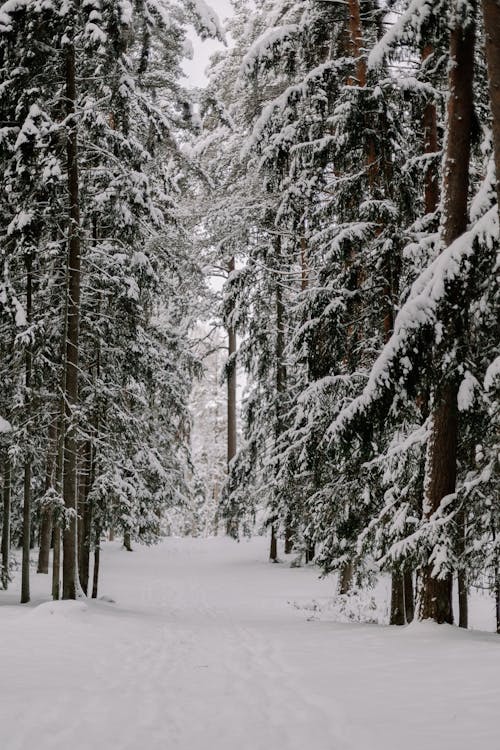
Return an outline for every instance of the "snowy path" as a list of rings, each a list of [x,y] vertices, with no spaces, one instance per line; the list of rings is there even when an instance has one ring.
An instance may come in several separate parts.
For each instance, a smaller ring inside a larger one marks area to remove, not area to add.
[[[265,563],[266,541],[260,539],[238,545],[226,539],[168,540],[159,547],[126,553],[116,543],[105,546],[101,592],[116,598],[116,605],[104,602],[43,604],[29,608],[9,606],[14,594],[0,592],[0,597],[0,660],[2,692],[0,703],[1,750],[184,750],[378,750],[477,750],[498,747],[496,725],[500,700],[500,639],[492,635],[424,625],[401,629],[307,621],[307,613],[288,604],[331,596],[332,582],[318,580],[315,571]],[[47,588],[47,577],[34,576],[35,593]]]

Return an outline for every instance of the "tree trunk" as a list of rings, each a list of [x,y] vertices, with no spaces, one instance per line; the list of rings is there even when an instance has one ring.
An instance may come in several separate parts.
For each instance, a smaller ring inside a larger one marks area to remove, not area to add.
[[[90,498],[90,491],[93,485],[95,477],[95,449],[90,441],[87,442],[87,466],[88,474],[85,489],[85,497],[83,509],[82,529],[80,551],[79,572],[80,584],[85,595],[88,595],[89,576],[90,564],[90,557],[92,526],[93,512],[93,503]]]
[[[314,561],[315,555],[315,546],[314,542],[308,542],[306,549],[305,556],[305,560],[306,564],[307,564]]]
[[[401,571],[393,572],[392,577],[390,624],[401,626],[412,622],[414,615],[413,578],[411,569],[405,568]]]
[[[495,600],[496,622],[496,631],[500,636],[500,568],[497,567],[495,571]]]
[[[343,566],[340,572],[339,585],[339,595],[345,595],[350,591],[352,582],[353,575],[354,571],[352,562],[346,562]]]
[[[96,529],[96,534],[94,554],[93,583],[92,592],[92,598],[97,598],[98,592],[99,569],[100,565],[100,538],[101,534],[100,529]]]
[[[61,557],[61,529],[58,523],[53,528],[53,555],[52,578],[52,596],[54,600],[60,600],[60,579]]]
[[[123,545],[126,551],[134,551],[132,550],[131,541],[131,535],[130,531],[125,531],[123,537]]]
[[[237,423],[236,396],[237,384],[235,363],[233,362],[230,367],[227,378],[227,462],[229,464],[236,454],[237,448]],[[236,333],[234,327],[228,327],[228,355],[230,360],[235,356],[237,348]],[[235,260],[234,257],[229,260],[228,270],[230,276],[235,271]]]
[[[415,608],[413,582],[413,575],[411,569],[405,569],[403,574],[404,582],[405,615],[406,621],[407,623],[411,623],[414,618]]]
[[[26,603],[30,601],[30,553],[31,531],[31,450],[30,441],[31,397],[30,393],[32,369],[32,358],[31,343],[29,343],[26,350],[25,369],[26,406],[27,430],[27,441],[24,468],[23,497],[23,533],[22,558],[21,603]],[[26,315],[28,326],[32,321],[32,258],[28,254],[25,258],[26,272]]]
[[[40,540],[37,573],[48,574],[49,570],[49,562],[50,546],[52,535],[52,526],[53,508],[46,505],[42,509],[41,515]],[[57,416],[51,422],[49,426],[46,466],[45,493],[54,485],[54,473],[55,457],[57,453]]]
[[[271,527],[271,533],[270,550],[269,559],[273,562],[277,562],[278,558],[277,553],[277,540],[274,523]]]
[[[484,22],[486,58],[487,64],[490,101],[493,124],[493,134],[496,175],[497,199],[498,210],[500,215],[500,4],[499,0],[482,0],[482,7]]]
[[[284,550],[285,554],[292,554],[294,547],[294,541],[293,532],[291,526],[289,522],[287,522],[285,533],[285,539]]]
[[[391,587],[391,600],[390,623],[392,625],[402,626],[406,624],[405,592],[404,583],[404,575],[399,571],[392,572]]]
[[[424,144],[424,154],[436,154],[439,146],[438,138],[436,105],[434,100],[428,100],[425,105],[423,116]],[[435,160],[427,165],[424,177],[424,202],[426,215],[435,213],[439,204],[439,189],[438,168],[437,161]],[[431,44],[426,44],[422,54],[422,58],[424,62],[433,52],[433,48]]]
[[[458,573],[458,591],[459,613],[459,627],[466,629],[468,628],[468,596],[467,577],[465,571],[461,570]]]
[[[10,458],[7,452],[4,461],[3,478],[4,482],[3,487],[3,519],[1,544],[2,564],[1,580],[3,589],[7,590],[10,579],[10,524],[11,502],[11,467]]]
[[[65,407],[66,421],[64,453],[63,495],[66,510],[70,515],[63,534],[63,599],[76,599],[78,582],[77,559],[77,521],[76,517],[77,495],[76,477],[77,473],[77,451],[76,426],[72,424],[74,409],[78,401],[78,375],[81,253],[80,229],[79,188],[77,124],[75,119],[76,87],[76,65],[74,44],[69,44],[66,54],[66,96],[68,121],[67,144],[68,193],[69,205],[68,228],[68,277],[67,300],[67,337],[65,367]]]
[[[443,183],[444,211],[442,232],[444,245],[448,246],[466,230],[468,218],[467,206],[469,182],[469,168],[471,145],[471,130],[473,111],[473,87],[475,28],[472,19],[467,26],[456,25],[451,31],[449,80],[448,127]],[[439,508],[444,497],[455,492],[458,432],[458,417],[456,376],[452,374],[436,389],[427,451],[424,508],[424,518],[428,520]],[[452,575],[448,573],[438,579],[433,576],[432,564],[423,567],[421,574],[422,588],[420,600],[420,619],[430,618],[439,623],[453,623],[452,600]],[[452,341],[458,331],[458,320],[452,330],[447,332]],[[456,6],[458,18],[460,9]]]

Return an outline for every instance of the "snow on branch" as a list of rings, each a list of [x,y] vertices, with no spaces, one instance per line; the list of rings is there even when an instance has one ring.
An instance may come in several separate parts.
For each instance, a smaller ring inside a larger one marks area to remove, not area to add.
[[[213,38],[217,39],[226,45],[226,35],[223,27],[216,12],[203,0],[185,0],[185,4],[189,13],[196,30],[202,39]]]
[[[6,433],[11,431],[11,426],[9,422],[4,419],[0,416],[0,434],[2,433]]]
[[[277,97],[264,106],[261,114],[254,125],[253,132],[242,150],[241,156],[243,159],[248,156],[255,146],[261,139],[264,132],[275,114],[281,113],[290,105],[295,104],[304,99],[308,91],[308,87],[313,81],[320,80],[332,70],[336,66],[336,61],[329,61],[318,66],[309,72],[300,84],[295,84],[290,86]]]
[[[300,27],[296,24],[288,24],[267,30],[253,43],[248,51],[243,58],[240,69],[240,75],[247,76],[252,75],[258,67],[263,61],[272,59],[278,45],[282,45],[291,41],[299,31]]]
[[[387,31],[369,53],[368,60],[368,67],[375,68],[382,64],[385,57],[393,46],[400,42],[408,25],[417,22],[417,26],[420,27],[431,13],[431,3],[427,0],[411,0],[405,12],[400,15],[396,22],[391,25]]]
[[[499,235],[498,211],[496,204],[467,231],[442,252],[436,259],[414,282],[408,299],[401,309],[395,320],[394,331],[375,363],[363,392],[341,411],[328,430],[328,436],[332,441],[340,438],[353,422],[364,414],[393,384],[393,374],[397,364],[404,372],[411,373],[415,342],[415,334],[425,326],[434,325],[438,319],[437,311],[439,306],[446,298],[446,288],[449,283],[458,279],[462,273],[465,278],[473,269],[473,258],[482,244],[491,248]],[[464,270],[464,261],[468,262]]]

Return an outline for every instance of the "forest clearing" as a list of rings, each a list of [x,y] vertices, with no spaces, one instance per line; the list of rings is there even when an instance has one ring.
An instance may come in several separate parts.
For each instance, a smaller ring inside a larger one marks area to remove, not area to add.
[[[499,689],[500,649],[496,635],[424,623],[401,629],[370,624],[332,622],[328,607],[336,592],[333,578],[319,579],[315,567],[292,568],[286,564],[268,565],[265,537],[237,544],[223,537],[205,539],[170,538],[154,548],[137,548],[129,555],[118,542],[103,545],[103,600],[48,602],[46,575],[35,576],[32,607],[21,609],[17,606],[18,578],[11,593],[0,592],[0,647],[3,675],[10,675],[0,706],[3,748],[50,750],[102,748],[108,750],[213,750],[264,750],[272,745],[290,750],[385,750],[403,746],[408,750],[465,750],[496,747]],[[495,619],[492,597],[487,607],[478,599],[478,625],[491,627]],[[387,610],[388,600],[378,602]]]

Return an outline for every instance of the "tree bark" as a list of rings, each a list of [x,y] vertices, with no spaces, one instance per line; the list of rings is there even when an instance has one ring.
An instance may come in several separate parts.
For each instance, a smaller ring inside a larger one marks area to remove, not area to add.
[[[123,545],[126,551],[134,551],[132,550],[131,541],[131,536],[130,531],[125,531],[123,537]]]
[[[99,528],[96,531],[94,554],[93,581],[92,594],[92,598],[97,598],[98,592],[99,569],[100,565],[100,539],[101,533]]]
[[[48,574],[49,570],[49,564],[50,546],[52,534],[52,530],[53,508],[46,505],[42,509],[41,515],[40,540],[37,573]],[[54,475],[55,457],[57,453],[57,416],[50,423],[49,427],[46,466],[45,493],[54,485]]]
[[[471,20],[466,27],[458,24],[452,29],[450,39],[449,95],[448,106],[448,128],[443,183],[444,210],[442,236],[444,245],[448,246],[466,230],[468,218],[467,209],[473,109],[473,86],[475,31],[474,24]],[[458,433],[457,379],[452,373],[439,385],[435,392],[430,434],[427,449],[424,518],[428,520],[439,508],[444,497],[455,492]],[[433,574],[433,565],[427,564],[421,571],[422,589],[420,599],[420,619],[432,619],[439,623],[453,623],[452,598],[452,575],[448,573],[437,579]],[[452,340],[457,332],[458,320],[453,329],[448,332]]]
[[[29,434],[30,430],[31,408],[31,396],[30,392],[32,371],[32,358],[31,343],[29,343],[26,350],[25,361],[25,373],[27,433],[26,455],[24,465],[23,498],[23,532],[22,555],[21,603],[26,603],[30,601],[30,553],[31,531],[31,450]],[[26,315],[28,326],[32,320],[32,260],[31,255],[26,255],[25,259],[26,273]]]
[[[277,553],[277,540],[274,523],[271,526],[271,533],[270,550],[269,559],[273,562],[277,562],[278,558]]]
[[[80,584],[84,593],[88,595],[89,576],[90,564],[90,557],[92,526],[93,512],[93,504],[89,497],[95,476],[95,449],[90,441],[87,442],[87,469],[88,473],[85,484],[85,494],[83,506],[83,516],[81,524],[82,528],[81,535],[79,566],[79,572]]]
[[[11,467],[10,458],[6,452],[3,470],[3,518],[1,546],[2,562],[2,570],[1,577],[3,590],[7,590],[10,579],[10,525],[11,503]]]
[[[391,601],[390,624],[393,625],[401,626],[406,624],[404,577],[402,573],[398,571],[392,572],[391,587]]]
[[[348,593],[351,587],[352,583],[353,573],[354,575],[353,563],[349,561],[344,564],[340,572],[339,585],[339,594],[344,595]]]
[[[53,555],[52,578],[52,596],[55,601],[60,599],[61,544],[61,537],[60,514],[59,512],[53,521]],[[55,487],[57,492],[60,493],[62,488],[64,454],[64,431],[65,427],[64,416],[64,404],[61,402],[57,440],[57,454],[55,476]]]
[[[423,116],[424,146],[424,154],[437,154],[439,145],[437,125],[437,114],[435,101],[431,99],[426,101]],[[439,188],[438,169],[437,161],[435,160],[427,165],[424,177],[424,203],[426,215],[435,213],[439,204],[439,198],[440,192]],[[432,45],[426,43],[422,55],[422,60],[425,62],[434,51]]]
[[[69,122],[67,136],[67,167],[69,211],[68,220],[68,277],[67,300],[67,336],[65,366],[65,408],[66,422],[64,452],[63,494],[66,511],[70,514],[63,533],[63,599],[76,599],[78,583],[77,558],[77,521],[76,517],[77,501],[77,451],[76,426],[71,423],[78,400],[78,378],[81,256],[78,153],[78,136],[75,118],[76,94],[76,62],[74,44],[69,44],[66,53],[66,97]]]
[[[227,459],[228,465],[236,454],[237,448],[237,423],[236,396],[237,384],[235,363],[233,362],[228,373],[227,382]],[[234,327],[230,326],[228,329],[228,355],[230,360],[235,356],[237,348],[236,333]],[[229,275],[235,271],[235,260],[233,256],[229,262],[228,269]]]
[[[500,569],[498,566],[495,571],[495,600],[496,622],[496,631],[500,636]]]
[[[482,0],[482,7],[484,23],[486,59],[487,65],[491,112],[492,112],[493,137],[495,157],[497,204],[500,218],[500,4],[499,0]]]
[[[307,564],[314,561],[315,555],[315,546],[314,542],[308,542],[305,553],[305,560],[306,564]]]

